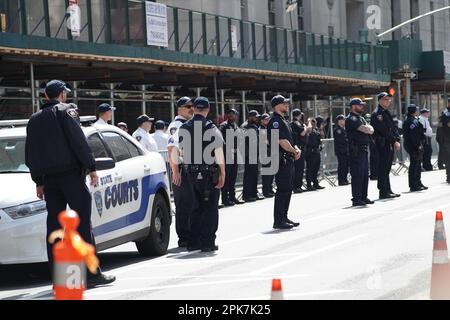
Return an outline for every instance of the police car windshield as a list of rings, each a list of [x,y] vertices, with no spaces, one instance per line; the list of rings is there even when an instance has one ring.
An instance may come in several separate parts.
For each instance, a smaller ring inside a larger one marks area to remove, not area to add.
[[[25,138],[4,138],[0,140],[0,174],[15,173],[29,173],[29,169],[25,164]]]

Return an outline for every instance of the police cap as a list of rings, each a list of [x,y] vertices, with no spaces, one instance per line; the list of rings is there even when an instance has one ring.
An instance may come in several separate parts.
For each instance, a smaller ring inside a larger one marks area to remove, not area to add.
[[[412,104],[408,107],[408,114],[412,114],[416,113],[418,109],[416,105]]]
[[[383,93],[378,94],[377,98],[378,100],[379,101],[384,98],[387,97],[391,97],[391,95],[386,92],[381,92]]]
[[[267,113],[263,113],[265,114],[260,115],[260,117],[258,117],[262,120],[265,120],[270,119],[270,115]]]
[[[61,92],[65,91],[67,92],[71,92],[71,91],[62,80],[51,80],[51,81],[47,83],[45,90],[46,95],[51,99],[55,98],[59,96]]]
[[[292,112],[292,116],[295,117],[300,116],[302,113],[300,109],[294,109]]]
[[[239,113],[236,109],[232,108],[233,109],[229,109],[226,113],[227,115],[232,114],[239,115]]]
[[[260,116],[259,112],[255,110],[251,110],[248,114],[248,117],[258,117]]]
[[[336,121],[343,120],[345,120],[345,116],[341,114],[336,117]]]
[[[277,105],[286,103],[290,103],[290,99],[286,99],[285,97],[281,95],[277,95],[272,98],[271,103],[272,108],[276,107]]]
[[[186,96],[181,98],[176,102],[177,108],[178,108],[182,107],[186,105],[187,105],[192,102],[192,99]]]
[[[426,108],[424,108],[420,110],[420,112],[421,114],[428,113],[431,111]]]
[[[165,126],[165,122],[161,120],[158,120],[155,124],[155,129],[158,130],[164,130]]]
[[[194,107],[198,108],[199,109],[205,109],[210,107],[210,104],[208,98],[200,96],[201,97],[196,98],[194,102]]]
[[[100,104],[97,108],[98,113],[103,113],[109,111],[113,110],[112,111],[116,110],[116,108],[109,105],[110,104],[105,103],[101,104]]]
[[[128,128],[127,124],[124,122],[120,122],[116,125],[119,127],[121,127]]]
[[[144,123],[147,122],[151,122],[155,120],[154,118],[150,118],[149,116],[144,114],[145,115],[142,115],[137,118],[137,122],[138,126],[140,126]]]
[[[359,105],[366,105],[366,103],[359,98],[355,98],[350,101],[350,106]]]

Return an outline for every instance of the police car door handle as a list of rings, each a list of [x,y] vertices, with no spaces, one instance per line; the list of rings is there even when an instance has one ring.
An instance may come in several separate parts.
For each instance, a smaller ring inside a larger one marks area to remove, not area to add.
[[[150,172],[151,171],[151,167],[148,165],[144,165],[144,171],[146,172]]]

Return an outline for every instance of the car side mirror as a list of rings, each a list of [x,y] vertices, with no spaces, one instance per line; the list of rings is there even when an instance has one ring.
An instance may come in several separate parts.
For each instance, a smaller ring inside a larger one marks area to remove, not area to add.
[[[97,171],[107,170],[115,168],[115,161],[111,158],[98,158],[94,160],[96,161],[96,167]]]

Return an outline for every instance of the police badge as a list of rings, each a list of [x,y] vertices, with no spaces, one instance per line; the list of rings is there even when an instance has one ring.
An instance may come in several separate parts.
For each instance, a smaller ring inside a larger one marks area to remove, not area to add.
[[[100,191],[98,191],[94,193],[94,198],[97,210],[100,217],[102,217],[102,211],[103,207],[102,200],[102,196]]]
[[[176,133],[177,129],[178,128],[174,127],[170,129],[170,135],[174,135]]]
[[[382,115],[378,115],[377,118],[379,121],[383,121],[383,116]]]
[[[277,129],[279,128],[279,123],[278,122],[274,122],[273,125],[274,128]]]
[[[139,143],[142,139],[142,137],[141,136],[137,136],[136,139]]]

